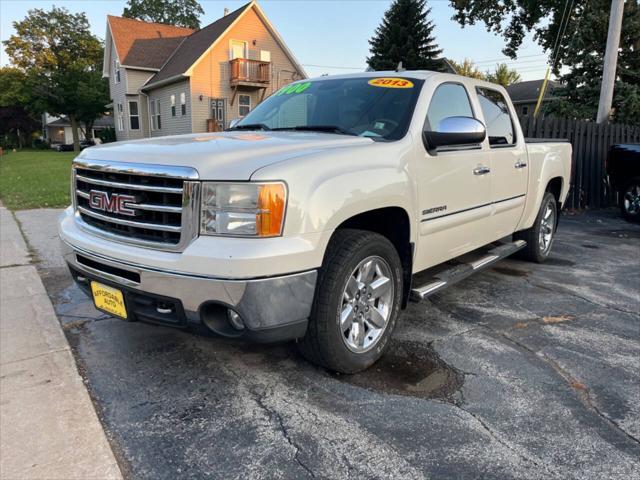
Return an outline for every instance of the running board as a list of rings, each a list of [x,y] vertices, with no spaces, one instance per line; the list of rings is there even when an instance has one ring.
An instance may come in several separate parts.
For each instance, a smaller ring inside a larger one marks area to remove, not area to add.
[[[457,259],[462,262],[454,265],[446,265],[434,268],[418,274],[414,276],[413,283],[421,286],[412,288],[410,299],[418,302],[466,278],[474,273],[485,269],[525,247],[527,243],[523,239],[508,243],[499,244],[488,250],[479,253],[474,253],[467,254]]]

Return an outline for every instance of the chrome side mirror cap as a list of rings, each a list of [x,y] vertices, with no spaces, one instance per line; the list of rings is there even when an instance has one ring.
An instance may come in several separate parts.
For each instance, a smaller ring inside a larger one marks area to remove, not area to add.
[[[423,133],[423,139],[428,150],[433,150],[439,147],[446,147],[477,145],[483,142],[486,137],[486,129],[482,122],[474,118],[468,117],[455,116],[445,118],[439,122],[435,130],[425,130]]]

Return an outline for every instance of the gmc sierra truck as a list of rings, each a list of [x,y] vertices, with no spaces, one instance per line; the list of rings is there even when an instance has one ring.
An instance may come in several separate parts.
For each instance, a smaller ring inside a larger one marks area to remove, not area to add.
[[[226,132],[162,137],[87,147],[72,165],[72,204],[61,217],[59,231],[66,260],[76,283],[92,297],[97,308],[122,319],[146,321],[186,328],[197,323],[220,335],[259,341],[295,340],[306,358],[333,371],[352,373],[368,368],[385,352],[400,312],[410,300],[419,301],[511,254],[542,263],[550,253],[561,208],[569,190],[571,147],[567,142],[525,141],[507,92],[498,85],[459,76],[425,71],[396,71],[325,77],[295,82],[277,91]]]

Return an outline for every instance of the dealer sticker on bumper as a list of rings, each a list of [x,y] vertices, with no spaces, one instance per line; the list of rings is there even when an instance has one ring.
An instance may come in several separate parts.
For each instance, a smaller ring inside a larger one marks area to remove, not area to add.
[[[126,319],[127,317],[123,294],[120,290],[92,281],[91,286],[95,306],[99,309],[116,316]]]

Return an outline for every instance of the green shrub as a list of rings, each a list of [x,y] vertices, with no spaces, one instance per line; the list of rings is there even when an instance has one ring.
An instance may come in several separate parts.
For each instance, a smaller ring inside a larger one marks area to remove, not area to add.
[[[99,135],[98,135],[102,143],[106,143],[115,142],[116,140],[116,134],[115,129],[111,127],[108,127],[100,131]]]
[[[36,138],[33,142],[33,148],[36,149],[42,150],[46,150],[50,149],[50,143],[46,140],[44,140],[40,138]]]

